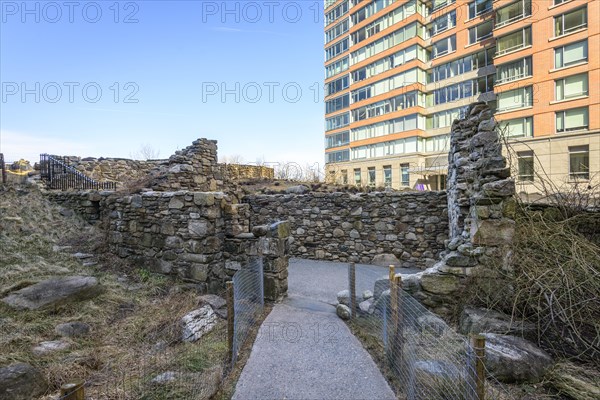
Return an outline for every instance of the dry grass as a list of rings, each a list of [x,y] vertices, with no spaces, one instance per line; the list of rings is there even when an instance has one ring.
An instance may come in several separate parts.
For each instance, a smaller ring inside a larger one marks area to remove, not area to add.
[[[85,267],[69,253],[98,249],[100,234],[76,217],[65,217],[59,214],[60,208],[48,202],[38,191],[31,189],[23,190],[11,189],[0,189],[0,248],[3,255],[0,259],[0,292],[1,296],[52,276],[78,274],[95,276],[105,290],[101,295],[91,300],[48,309],[28,311],[16,311],[0,302],[0,367],[19,361],[29,363],[43,371],[51,387],[49,394],[44,399],[55,399],[58,388],[64,383],[82,379],[86,382],[89,399],[172,399],[209,398],[218,389],[226,362],[227,347],[224,321],[220,322],[215,330],[194,344],[180,341],[180,317],[198,306],[197,294],[172,280],[136,269],[109,255],[99,255],[97,266]],[[66,339],[70,345],[69,349],[39,357],[32,353],[32,347],[44,341],[61,339],[53,330],[57,324],[81,320],[92,327],[91,334],[83,337]],[[174,371],[177,377],[173,382],[158,385],[150,382],[155,376],[167,371]],[[53,251],[53,246],[73,246],[63,251]]]

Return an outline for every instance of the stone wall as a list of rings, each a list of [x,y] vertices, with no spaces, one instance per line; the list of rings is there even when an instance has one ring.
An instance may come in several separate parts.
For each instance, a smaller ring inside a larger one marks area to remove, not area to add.
[[[136,160],[117,158],[90,158],[70,157],[64,157],[70,165],[87,176],[101,182],[110,181],[125,184],[143,179],[155,168],[161,163],[167,160]]]
[[[241,180],[252,180],[265,179],[270,180],[274,179],[274,168],[255,165],[231,164],[219,164],[218,167],[221,171],[221,175],[225,181],[234,182]]]
[[[269,167],[252,165],[230,164],[217,164],[217,142],[213,140],[198,139],[185,149],[178,151],[168,159],[162,160],[136,160],[117,158],[82,158],[74,156],[58,157],[63,161],[87,176],[100,182],[117,182],[118,189],[134,190],[146,188],[156,191],[168,191],[187,190],[210,191],[221,190],[224,186],[244,180],[274,179],[274,169]]]
[[[434,264],[444,247],[444,242],[448,237],[448,222],[446,196],[445,192],[381,192],[365,194],[335,193],[321,193],[247,196],[242,200],[249,205],[251,225],[261,225],[280,219],[290,221],[290,254],[297,257],[337,261],[352,261],[370,264],[378,254],[394,254],[400,261],[401,267],[412,267],[425,268]]]
[[[287,222],[281,222],[271,227],[255,227],[251,230],[248,205],[236,203],[235,198],[221,192],[196,192],[188,191],[166,192],[149,192],[127,195],[106,191],[84,191],[80,192],[50,192],[46,195],[56,203],[76,212],[91,223],[102,223],[98,226],[105,231],[110,251],[136,265],[152,272],[176,276],[196,284],[206,292],[219,292],[223,290],[225,281],[230,280],[232,276],[248,262],[249,256],[263,256],[265,296],[267,300],[278,300],[287,294],[288,238],[289,231]]]
[[[152,169],[149,174],[151,178],[149,186],[153,191],[175,191],[182,190],[205,191],[213,191],[220,190],[223,186],[223,180],[220,169],[217,166],[217,142],[213,140],[203,139],[198,139],[185,149],[178,151],[174,154],[166,161]]]
[[[514,210],[514,182],[510,177],[510,170],[502,153],[502,147],[491,110],[485,103],[476,103],[470,106],[466,119],[453,121],[450,142],[448,184],[447,192],[450,235],[443,258],[434,266],[419,274],[406,277],[405,286],[416,298],[439,314],[449,316],[460,301],[469,277],[474,278],[470,283],[486,287],[506,298],[510,297],[511,249],[515,223],[512,218]]]
[[[51,201],[60,205],[66,210],[70,210],[74,211],[92,225],[100,221],[104,209],[106,198],[115,192],[109,191],[97,191],[89,190],[87,191],[72,192],[52,191],[47,192],[46,195]]]

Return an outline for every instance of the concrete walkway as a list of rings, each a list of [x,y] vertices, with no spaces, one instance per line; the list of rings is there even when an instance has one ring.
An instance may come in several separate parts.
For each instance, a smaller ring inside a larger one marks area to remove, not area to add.
[[[374,399],[378,400],[395,399],[395,396],[370,356],[341,320],[335,314],[336,293],[347,286],[347,264],[294,259],[290,261],[288,299],[276,305],[261,327],[248,361],[237,384],[233,400],[277,399],[298,400],[345,400]],[[371,278],[385,275],[386,268],[361,266],[357,270],[365,273],[364,279],[357,278],[357,290],[372,289]]]

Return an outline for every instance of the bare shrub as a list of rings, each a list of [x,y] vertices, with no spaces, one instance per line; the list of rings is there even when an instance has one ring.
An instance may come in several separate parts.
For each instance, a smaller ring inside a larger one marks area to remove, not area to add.
[[[512,290],[503,299],[492,292],[474,287],[469,288],[463,300],[467,303],[507,312],[515,318],[533,322],[537,327],[536,339],[539,344],[557,356],[600,366],[600,213],[598,209],[600,194],[600,185],[594,177],[584,184],[580,182],[563,185],[549,178],[542,166],[536,170],[535,184],[543,197],[533,202],[517,197],[512,215],[516,222],[516,228],[512,258],[513,271],[499,272],[498,279],[510,279]],[[511,143],[505,140],[508,160],[515,157],[515,151]],[[492,271],[501,271],[500,266],[488,266]]]

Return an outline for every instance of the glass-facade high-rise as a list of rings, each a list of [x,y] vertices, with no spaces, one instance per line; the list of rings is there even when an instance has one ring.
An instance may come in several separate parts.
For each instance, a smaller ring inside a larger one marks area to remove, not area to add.
[[[543,168],[552,179],[569,181],[574,176],[586,176],[573,169],[589,168],[591,175],[600,169],[600,54],[587,49],[600,49],[600,24],[588,16],[600,14],[600,2],[591,0],[506,1],[498,0],[363,0],[325,1],[325,159],[328,180],[340,183],[399,188],[406,187],[422,190],[445,189],[450,127],[453,120],[463,116],[469,103],[483,100],[491,104],[504,133],[517,150],[528,155],[527,162],[514,160],[515,167],[534,164],[530,169]],[[571,159],[584,159],[573,155],[571,148],[588,149],[589,165],[570,167]],[[515,176],[525,192],[533,179],[530,172]]]

